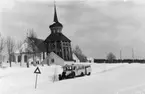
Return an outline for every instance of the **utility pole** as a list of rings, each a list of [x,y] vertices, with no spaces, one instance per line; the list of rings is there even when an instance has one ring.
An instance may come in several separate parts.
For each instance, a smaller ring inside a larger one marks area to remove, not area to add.
[[[56,80],[56,64],[54,67],[54,73],[53,84]]]
[[[132,57],[134,63],[134,49],[132,47]]]
[[[120,59],[122,63],[122,50],[120,50]]]

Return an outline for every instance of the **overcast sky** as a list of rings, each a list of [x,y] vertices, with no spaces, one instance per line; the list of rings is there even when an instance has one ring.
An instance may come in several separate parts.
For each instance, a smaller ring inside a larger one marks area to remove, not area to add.
[[[97,0],[93,1],[93,0],[70,1],[66,1],[56,0],[58,19],[62,23],[64,27],[62,31],[64,35],[71,39],[73,45],[79,45],[85,55],[92,57],[99,58],[106,58],[106,53],[113,52],[118,59],[120,50],[122,50],[122,58],[132,58],[132,48],[134,49],[135,57],[138,58],[145,58],[145,0]],[[12,36],[17,40],[21,40],[25,38],[27,33],[27,29],[33,28],[37,34],[39,38],[44,39],[49,36],[50,32],[49,25],[53,24],[53,1],[47,0],[4,0],[4,2],[1,2],[0,13],[1,11],[0,21],[1,19],[0,27],[0,31],[3,36]]]

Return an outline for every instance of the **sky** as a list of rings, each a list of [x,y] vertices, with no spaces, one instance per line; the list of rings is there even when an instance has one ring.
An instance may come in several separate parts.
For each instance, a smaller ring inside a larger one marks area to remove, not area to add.
[[[56,0],[57,11],[59,22],[63,23],[63,28],[62,33],[70,39],[71,39],[73,46],[78,45],[82,50],[85,55],[89,57],[100,58],[106,58],[106,55],[110,52],[114,53],[117,58],[120,58],[120,49],[122,53],[122,58],[132,58],[132,50],[133,48],[135,58],[145,58],[145,0],[88,0],[76,0],[78,1],[72,0]],[[49,27],[53,22],[53,8],[54,0],[0,0],[0,31],[3,37],[10,36],[17,40],[23,40],[26,38],[28,30],[32,29],[37,33],[37,37],[45,40],[48,35],[49,37],[50,31]]]

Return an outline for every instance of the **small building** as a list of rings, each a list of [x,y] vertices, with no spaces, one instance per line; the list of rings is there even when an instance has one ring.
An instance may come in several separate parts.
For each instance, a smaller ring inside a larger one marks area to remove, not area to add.
[[[50,65],[54,65],[52,64],[63,66],[64,64],[64,60],[59,56],[53,52],[49,53],[48,55],[42,63],[45,64]]]
[[[86,59],[89,61],[87,62],[94,63],[94,59],[91,57]]]
[[[74,62],[79,63],[80,61],[77,56],[73,53],[73,56],[72,54]]]
[[[53,65],[53,64],[60,65],[60,66],[66,65],[67,64],[67,65],[70,65],[75,63],[80,63],[80,61],[75,54],[73,54],[73,59],[74,61],[66,61],[62,59],[61,57],[56,54],[54,52],[51,52],[50,54],[48,54],[48,56],[45,58],[45,60],[42,62],[42,64]],[[74,62],[75,61],[75,62]]]

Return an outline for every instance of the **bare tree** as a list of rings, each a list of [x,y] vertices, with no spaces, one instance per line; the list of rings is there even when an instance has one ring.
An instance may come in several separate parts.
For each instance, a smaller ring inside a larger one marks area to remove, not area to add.
[[[73,52],[78,58],[81,62],[86,62],[87,61],[87,57],[82,53],[82,51],[78,45],[74,47],[76,48],[73,49]]]
[[[16,48],[19,49],[20,49],[23,43],[22,41],[18,41],[16,45]]]
[[[30,29],[28,30],[29,34],[28,32],[28,37],[33,38],[37,38],[37,34],[36,33],[33,29]]]
[[[82,51],[78,45],[76,46],[75,47],[73,50],[74,53],[77,53],[82,54]]]
[[[15,43],[14,39],[9,36],[8,36],[6,41],[8,54],[9,55],[9,59],[10,67],[12,66],[11,61],[12,63],[12,56],[14,53]]]
[[[116,57],[111,51],[110,53],[108,53],[107,58],[108,62],[111,62],[109,63],[113,62],[114,59],[116,59]]]
[[[28,41],[27,39],[28,45],[28,49],[29,47],[28,52],[33,54],[33,65],[37,64],[36,63],[36,54],[37,48],[34,42],[36,42],[33,40],[37,38],[37,36],[36,31],[35,33],[33,29],[30,29],[28,35]],[[31,48],[31,52],[30,50]]]
[[[0,55],[4,49],[5,43],[4,38],[2,37],[0,37]]]
[[[21,56],[22,58],[22,51],[21,47],[23,43],[22,41],[18,41],[16,45],[16,50],[17,48],[20,54],[20,57],[18,57],[18,60],[20,60],[20,65],[21,67],[22,63],[20,59]]]
[[[0,62],[0,66],[2,66],[2,63],[3,57],[2,53],[4,49],[5,43],[4,38],[0,36],[0,55],[1,59]]]

